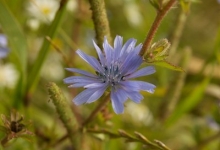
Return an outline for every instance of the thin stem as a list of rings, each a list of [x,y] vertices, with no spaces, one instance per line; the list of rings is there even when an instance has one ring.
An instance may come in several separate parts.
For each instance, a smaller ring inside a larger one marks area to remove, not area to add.
[[[110,43],[111,43],[111,39],[110,32],[109,24],[106,13],[104,0],[89,0],[91,7],[92,13],[92,17],[94,24],[96,35],[97,43],[99,47],[101,47],[104,39],[104,37],[105,35]]]
[[[101,103],[97,106],[86,120],[82,123],[82,127],[83,127],[89,123],[98,113],[103,107],[106,107],[104,106],[108,103],[106,102],[109,102],[110,98],[110,94],[107,94],[101,101]],[[53,146],[59,145],[57,144],[63,142],[67,137],[68,139],[68,134],[65,135],[58,140],[58,141],[53,144]]]
[[[34,91],[36,86],[37,86],[40,76],[40,72],[49,52],[50,48],[50,41],[49,43],[47,39],[44,39],[44,40],[38,55],[32,67],[29,76],[28,74],[28,79],[26,91],[26,98],[29,98],[30,96]],[[66,7],[65,7],[68,1],[66,0],[61,0],[60,2],[60,6],[57,12],[53,21],[48,28],[48,29],[47,33],[44,33],[52,39],[54,38],[61,25],[62,21],[66,11]],[[27,99],[27,103],[29,103],[30,99]]]
[[[161,109],[158,110],[160,110],[159,115],[160,113],[160,118],[163,120],[167,119],[173,111],[175,109],[176,105],[178,102],[180,98],[183,86],[184,86],[185,80],[187,73],[185,72],[178,72],[173,80],[170,85],[165,95],[163,102],[160,106]],[[188,47],[186,47],[183,52],[183,56],[182,57],[180,66],[185,70],[187,70],[191,56],[191,52],[192,50]],[[173,88],[174,86],[175,88],[175,89]]]
[[[66,134],[65,135],[58,140],[58,141],[55,142],[50,146],[54,147],[60,144],[68,138],[69,136],[70,135]]]
[[[12,139],[7,136],[2,140],[1,139],[1,144],[4,148],[5,146],[5,145]]]
[[[150,29],[143,45],[142,49],[139,54],[139,55],[144,56],[146,52],[150,46],[151,43],[158,28],[163,18],[164,18],[168,11],[169,11],[176,1],[177,0],[170,0],[162,9],[158,9],[156,18],[155,19]]]
[[[49,36],[44,37],[47,39],[56,51],[60,54],[61,54],[61,55],[63,59],[66,64],[69,64],[67,57],[63,52],[52,40]]]
[[[172,58],[173,60],[173,55],[174,55],[179,44],[180,39],[182,34],[182,32],[184,28],[187,17],[188,16],[186,12],[182,10],[181,9],[180,15],[179,13],[177,24],[176,22],[176,27],[174,31],[170,41],[172,44],[169,51],[170,59]]]
[[[110,99],[110,94],[108,94],[107,96],[106,94],[106,98],[105,96],[101,101],[101,102],[93,111],[87,119],[83,122],[82,127],[88,124],[98,113],[109,101]]]

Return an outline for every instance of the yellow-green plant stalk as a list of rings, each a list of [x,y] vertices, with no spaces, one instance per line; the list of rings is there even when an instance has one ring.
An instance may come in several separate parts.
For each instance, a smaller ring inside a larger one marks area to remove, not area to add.
[[[104,36],[106,36],[109,42],[111,43],[111,38],[109,24],[107,17],[105,8],[105,4],[104,0],[89,0],[91,7],[92,13],[92,17],[94,24],[94,26],[96,34],[97,43],[99,47],[101,47],[103,43],[104,40]]]
[[[60,89],[55,83],[51,82],[47,84],[48,90],[51,99],[55,106],[57,111],[60,116],[60,118],[64,124],[66,128],[70,139],[74,147],[76,147],[75,144],[77,144],[78,139],[75,135],[78,129],[78,124],[76,119],[72,111],[71,110],[70,106],[67,101],[65,97]]]

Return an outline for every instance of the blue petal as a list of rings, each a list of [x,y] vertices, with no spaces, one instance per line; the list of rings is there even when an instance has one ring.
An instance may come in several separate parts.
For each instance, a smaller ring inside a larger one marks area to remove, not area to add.
[[[73,101],[76,105],[80,105],[87,102],[94,93],[98,90],[100,89],[87,89],[83,91],[76,96],[73,100]]]
[[[4,34],[0,34],[0,46],[3,47],[7,47],[8,42],[7,38]]]
[[[133,40],[128,46],[126,50],[127,53],[129,53],[133,51],[135,47],[135,45],[137,41],[138,40],[134,39]]]
[[[135,91],[139,91],[141,90],[146,91],[150,93],[153,93],[154,91],[154,89],[156,86],[150,83],[141,81],[122,81],[124,82],[120,82],[121,86],[123,86],[124,89],[128,91],[130,90]]]
[[[128,97],[127,93],[124,89],[120,88],[116,90],[115,93],[116,93],[119,100],[123,103],[128,99]]]
[[[107,86],[107,83],[100,82],[102,83],[94,83],[88,84],[85,86],[83,87],[86,88],[103,88],[103,86]]]
[[[101,97],[102,96],[106,89],[106,87],[101,87],[103,88],[97,88],[97,89],[91,96],[86,103],[91,103],[95,101]]]
[[[97,71],[102,71],[100,72],[104,71],[97,59],[93,57],[86,54],[80,50],[77,50],[76,53],[85,61],[89,64]]]
[[[148,66],[150,67],[146,67],[139,70],[125,77],[125,81],[127,79],[139,77],[152,74],[155,73],[155,68],[152,66]]]
[[[112,91],[111,94],[111,100],[113,109],[116,114],[118,114],[123,113],[124,109],[123,102],[122,103],[118,97],[118,94],[114,91]]]
[[[98,79],[93,78],[82,76],[73,76],[66,78],[62,81],[64,81],[64,83],[68,84],[80,82],[90,82],[88,83],[94,82],[92,83],[97,82],[102,82]]]
[[[143,61],[141,57],[142,56],[129,54],[128,56],[121,67],[121,71],[122,75],[127,75],[132,73],[137,70],[137,69],[141,64]]]
[[[135,40],[131,38],[131,39],[128,40],[124,45],[121,50],[120,54],[120,58],[123,59],[127,56],[128,52],[127,54],[127,50],[129,46],[130,45],[135,42]]]
[[[114,41],[114,60],[117,60],[119,58],[123,43],[123,38],[120,36],[116,36],[115,40]]]
[[[113,53],[113,49],[109,43],[108,42],[106,36],[104,39],[103,48],[105,53],[107,64],[109,67],[112,61],[112,59],[113,55],[112,57]]]
[[[132,38],[130,39],[126,42],[122,48],[122,52],[124,52],[120,54],[123,54],[120,56],[124,56],[122,55],[132,52],[134,48],[137,41],[138,40]]]
[[[80,87],[84,87],[89,84],[91,83],[87,82],[77,82],[79,83],[75,83],[68,86],[70,88]],[[92,81],[92,83],[93,83],[93,82]]]
[[[74,68],[66,68],[67,71],[68,69],[68,71],[77,73],[87,76],[95,78],[97,78],[97,76],[90,73],[86,71]]]
[[[99,58],[102,65],[106,65],[105,62],[106,64],[106,60],[101,50],[93,40],[93,44],[95,48]]]
[[[139,54],[140,51],[143,45],[141,42],[140,44],[135,47],[133,51],[136,53],[134,54]]]
[[[114,49],[116,49],[120,50],[122,48],[123,42],[123,38],[120,36],[116,36],[115,40],[114,41]]]
[[[79,82],[73,82],[69,84],[72,84],[68,86],[69,88],[76,87],[92,88],[95,88],[93,84],[99,84],[98,82],[100,81],[89,80],[83,80]],[[106,85],[104,84],[106,83],[100,82],[100,86],[102,85]],[[97,85],[96,87],[98,87]]]
[[[6,48],[0,46],[0,58],[3,58],[7,56],[9,52],[9,50],[10,49]]]
[[[144,98],[139,92],[133,91],[128,91],[127,94],[130,99],[136,103],[140,103],[140,101]]]

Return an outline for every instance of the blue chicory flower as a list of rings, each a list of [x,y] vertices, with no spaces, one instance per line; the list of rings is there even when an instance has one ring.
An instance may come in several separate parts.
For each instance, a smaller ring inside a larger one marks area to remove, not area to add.
[[[3,58],[7,56],[9,51],[9,49],[7,47],[7,39],[5,35],[4,34],[0,34],[0,58]]]
[[[95,70],[96,74],[93,74],[86,71],[81,70],[74,68],[65,68],[69,71],[81,74],[83,76],[72,76],[64,79],[64,83],[71,84],[69,87],[84,87],[85,89],[72,100],[76,105],[80,105],[84,103],[90,103],[95,101],[101,97],[105,91],[109,88],[111,93],[110,94],[112,106],[114,110],[117,114],[123,113],[124,109],[124,103],[128,98],[136,103],[140,103],[143,97],[139,92],[142,90],[150,93],[154,92],[155,85],[147,82],[142,81],[130,80],[133,78],[139,77],[152,74],[156,71],[153,66],[150,66],[137,70],[140,65],[142,64],[143,60],[139,53],[142,47],[142,44],[140,44],[135,47],[136,41],[135,39],[129,39],[123,46],[123,40],[121,36],[116,36],[114,43],[114,48],[109,44],[106,38],[104,39],[103,48],[104,52],[103,53],[94,41],[93,42],[94,46],[98,55],[98,60],[94,57],[86,54],[80,50],[77,50],[76,53],[86,62],[92,66]]]

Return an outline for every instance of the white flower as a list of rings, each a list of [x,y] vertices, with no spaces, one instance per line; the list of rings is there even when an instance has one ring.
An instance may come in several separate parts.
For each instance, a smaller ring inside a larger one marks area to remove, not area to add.
[[[75,0],[69,0],[67,4],[67,10],[71,12],[74,12],[76,10],[77,6],[77,1]]]
[[[59,55],[58,55],[55,53],[51,53],[42,69],[42,76],[48,80],[59,81],[64,77],[64,72],[62,64],[61,66],[61,61]]]
[[[13,88],[15,85],[18,78],[18,74],[15,68],[12,64],[6,64],[4,65],[0,64],[0,88],[6,87],[11,88]]]
[[[45,23],[49,23],[54,19],[57,9],[58,11],[59,5],[59,0],[31,0],[28,2],[27,9],[27,10],[30,16],[34,18],[40,22]]]
[[[128,1],[125,5],[124,9],[125,15],[127,19],[130,24],[131,25],[135,27],[140,25],[142,23],[143,19],[141,15],[137,4],[131,1],[131,2]]]
[[[126,106],[127,106],[127,112],[131,117],[134,122],[140,123],[140,122],[147,126],[147,125],[151,124],[153,120],[153,116],[151,112],[148,108],[149,107],[147,107],[143,105],[135,105],[135,103],[128,102]]]

